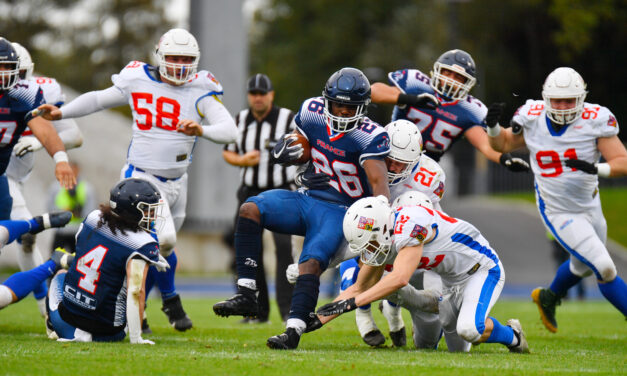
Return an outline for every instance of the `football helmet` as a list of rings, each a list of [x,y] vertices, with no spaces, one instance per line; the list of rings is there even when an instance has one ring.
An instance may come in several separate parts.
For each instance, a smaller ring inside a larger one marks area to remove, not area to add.
[[[11,42],[12,45],[16,51],[18,56],[19,62],[19,74],[21,79],[31,79],[34,69],[34,64],[32,60],[31,56],[27,49],[20,44],[16,42]]]
[[[561,67],[556,69],[548,75],[543,86],[542,95],[545,102],[546,110],[547,115],[552,122],[562,125],[571,123],[577,119],[581,114],[583,110],[585,97],[587,96],[586,85],[582,78],[574,69],[567,67]],[[551,99],[561,99],[573,98],[577,100],[574,107],[570,109],[554,109],[551,104]]]
[[[0,37],[0,64],[9,65],[8,70],[0,70],[0,78],[1,90],[9,90],[19,81],[19,60],[17,52],[10,42],[4,38]]]
[[[476,68],[475,63],[470,54],[462,50],[455,49],[446,52],[439,57],[434,64],[431,74],[431,86],[436,92],[445,97],[452,100],[464,100],[476,82]],[[462,83],[442,74],[442,69],[446,69],[462,75],[467,79]]]
[[[347,67],[333,73],[327,81],[322,94],[324,98],[324,114],[327,125],[334,131],[340,133],[348,132],[358,127],[367,111],[367,107],[370,102],[371,90],[369,82],[365,75],[359,69]],[[331,107],[334,103],[356,107],[355,116],[347,117],[336,116],[332,114]]]
[[[432,210],[435,208],[430,198],[425,194],[421,192],[417,191],[407,191],[402,194],[395,199],[392,204],[392,208],[396,208],[404,206],[422,206]]]
[[[359,200],[352,204],[347,211],[344,217],[343,224],[343,229],[344,235],[349,244],[349,250],[354,253],[359,254],[361,261],[365,264],[373,266],[381,266],[385,261],[391,248],[394,222],[394,216],[392,210],[385,201],[377,197],[367,197]]]
[[[160,75],[177,84],[182,84],[193,78],[196,73],[200,56],[200,52],[198,44],[194,36],[186,30],[177,28],[168,31],[161,37],[157,46],[155,53]],[[166,56],[190,56],[194,58],[191,64],[186,64],[170,63],[166,62]]]
[[[405,166],[401,172],[395,172],[388,170],[387,174],[390,185],[395,185],[399,183],[409,176],[419,162],[422,151],[422,138],[419,130],[414,123],[407,120],[397,120],[388,124],[386,128],[390,138],[390,152],[387,158],[393,161],[405,164]]]
[[[161,213],[164,203],[158,190],[153,184],[145,180],[136,178],[127,178],[117,183],[110,191],[110,203],[113,213],[132,222],[136,222],[140,228],[148,232],[158,232],[157,224],[163,224]]]

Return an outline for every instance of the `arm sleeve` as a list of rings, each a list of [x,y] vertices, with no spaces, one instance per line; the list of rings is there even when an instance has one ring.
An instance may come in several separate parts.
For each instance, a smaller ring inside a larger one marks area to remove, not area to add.
[[[70,119],[63,119],[52,122],[55,128],[66,149],[66,150],[78,147],[82,145],[83,141],[82,133],[79,128],[77,124],[74,120]]]
[[[140,316],[140,302],[143,282],[144,269],[147,263],[142,259],[138,258],[134,258],[130,260],[129,272],[127,276],[127,307],[126,311],[129,336],[131,343],[138,343],[141,339],[142,332],[141,327],[142,318]]]
[[[198,108],[204,119],[202,127],[203,129],[203,133],[202,137],[219,144],[226,144],[235,142],[237,138],[237,127],[232,117],[224,105],[212,97],[209,96],[202,99],[198,104]]]
[[[76,98],[66,105],[61,108],[63,118],[65,119],[85,116],[98,111],[127,104],[127,98],[117,87],[113,86],[106,89],[98,91],[94,91],[83,94]]]

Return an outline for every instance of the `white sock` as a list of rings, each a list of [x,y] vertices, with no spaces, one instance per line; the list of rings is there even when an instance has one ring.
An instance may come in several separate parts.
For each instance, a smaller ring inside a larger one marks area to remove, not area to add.
[[[296,330],[299,335],[302,335],[306,328],[306,324],[303,320],[295,318],[289,318],[286,323],[286,329],[288,328],[292,328]]]

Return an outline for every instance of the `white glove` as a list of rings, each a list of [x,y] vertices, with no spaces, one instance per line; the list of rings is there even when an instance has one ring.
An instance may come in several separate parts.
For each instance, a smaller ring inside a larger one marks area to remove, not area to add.
[[[289,265],[288,266],[286,270],[286,277],[289,283],[291,284],[295,284],[299,275],[299,270],[297,262]]]
[[[152,345],[156,344],[152,341],[147,339],[143,339],[140,335],[140,337],[136,339],[131,338],[130,341],[131,344],[150,345]]]
[[[166,259],[160,254],[159,255],[159,261],[153,264],[157,269],[160,272],[165,272],[170,266]]]
[[[14,153],[17,157],[21,157],[25,155],[30,152],[34,152],[42,148],[42,144],[40,142],[36,137],[30,136],[20,137],[20,138],[14,147]]]

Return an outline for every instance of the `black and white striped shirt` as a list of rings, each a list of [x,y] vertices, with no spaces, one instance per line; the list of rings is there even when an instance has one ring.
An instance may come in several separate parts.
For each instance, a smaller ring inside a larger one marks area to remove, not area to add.
[[[273,105],[268,115],[260,123],[255,119],[249,108],[243,110],[234,118],[238,129],[238,137],[236,142],[226,145],[224,149],[241,154],[254,150],[260,150],[260,160],[258,166],[248,167],[242,167],[240,172],[241,184],[254,189],[271,189],[280,187],[293,181],[296,170],[295,166],[286,167],[270,163],[270,155],[271,149],[266,148],[268,144],[280,139],[283,135],[292,131],[294,114],[291,110]]]

